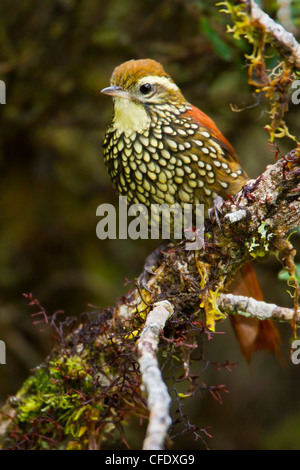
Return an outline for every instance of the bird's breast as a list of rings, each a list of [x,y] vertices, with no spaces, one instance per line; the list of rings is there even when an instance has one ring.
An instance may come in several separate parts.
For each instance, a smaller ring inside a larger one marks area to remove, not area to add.
[[[209,208],[217,195],[224,197],[228,194],[234,194],[240,188],[243,174],[238,161],[231,162],[227,155],[228,149],[222,147],[222,143],[216,139],[210,130],[193,121],[190,116],[184,116],[156,106],[156,112],[153,116],[142,108],[141,120],[144,120],[145,128],[140,131],[130,128],[130,132],[124,130],[124,125],[116,125],[117,115],[106,137],[104,145],[104,154],[109,173],[119,193],[127,196],[130,203],[157,204],[204,204]],[[143,110],[150,118],[150,125],[146,125],[148,121],[143,116]],[[127,120],[131,118],[127,113]]]
[[[142,133],[150,126],[150,118],[148,114],[143,105],[135,102],[129,99],[114,97],[114,113],[113,126],[120,134],[124,133],[126,136],[130,136],[133,132]]]

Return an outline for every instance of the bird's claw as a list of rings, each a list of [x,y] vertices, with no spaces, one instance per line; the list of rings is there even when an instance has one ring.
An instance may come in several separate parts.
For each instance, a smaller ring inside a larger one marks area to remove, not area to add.
[[[147,257],[144,266],[143,271],[137,279],[137,285],[139,289],[144,289],[153,294],[154,292],[149,289],[148,285],[147,285],[151,276],[156,274],[153,270],[154,266],[158,265],[162,257],[163,251],[166,247],[168,243],[169,242],[164,242]]]
[[[213,201],[213,205],[208,211],[208,216],[211,221],[214,215],[214,217],[222,233],[223,233],[221,221],[220,219],[221,211],[220,209],[224,201],[224,200],[221,196],[217,196]]]
[[[152,275],[156,274],[150,270],[144,269],[144,270],[141,275],[137,278],[137,285],[140,291],[141,290],[145,290],[152,294],[154,293],[147,285],[148,282],[150,277],[150,274],[154,274]]]

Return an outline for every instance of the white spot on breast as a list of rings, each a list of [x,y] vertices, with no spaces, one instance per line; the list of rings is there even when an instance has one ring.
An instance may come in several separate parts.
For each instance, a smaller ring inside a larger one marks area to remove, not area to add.
[[[136,170],[135,173],[136,180],[137,178],[140,182],[141,181],[143,180],[143,176],[141,172],[138,170]]]
[[[174,173],[167,169],[164,169],[164,171],[168,179],[171,180],[173,176]]]
[[[186,141],[185,143],[184,141],[184,146],[186,149],[190,149],[191,147],[191,143]]]
[[[194,142],[195,144],[202,147],[203,146],[203,142],[202,141],[197,139],[197,141],[195,138]]]
[[[134,162],[136,161],[130,161],[130,163],[129,163],[131,168],[135,171],[137,167],[136,163]]]
[[[159,182],[163,183],[163,184],[167,182],[167,180],[166,176],[164,172],[161,172],[159,175],[158,180],[159,178]]]
[[[188,183],[191,188],[193,188],[197,187],[197,182],[194,180],[189,180]]]
[[[154,137],[150,137],[150,143],[153,147],[157,147],[158,143],[157,139]]]
[[[149,191],[150,189],[150,185],[148,181],[149,180],[144,179],[143,181],[143,185],[146,191]]]
[[[181,155],[181,158],[184,163],[189,164],[191,163],[191,161],[189,157],[190,156],[185,155]]]
[[[146,163],[141,163],[139,166],[140,171],[143,173],[147,173],[147,168],[145,164]]]
[[[165,201],[170,204],[171,204],[171,205],[175,203],[174,197],[172,196],[168,193],[166,193],[165,196]]]
[[[146,163],[148,163],[150,160],[150,154],[148,152],[144,152],[143,154],[143,158]]]
[[[133,144],[135,150],[139,155],[142,151],[142,147],[141,143],[137,140],[135,140]]]
[[[177,143],[174,141],[170,139],[167,139],[167,142],[171,149],[173,150],[177,150]]]
[[[149,170],[154,172],[155,170],[155,166],[156,166],[154,162],[152,161],[150,161],[148,165],[148,168]]]
[[[148,175],[151,180],[155,181],[157,177],[156,173],[154,173],[150,171],[148,171]]]
[[[181,201],[186,202],[190,202],[190,195],[186,192],[181,189],[180,188],[178,194]]]
[[[166,158],[167,159],[169,159],[171,155],[170,154],[168,151],[169,150],[163,149],[161,152],[162,156]],[[176,158],[175,161],[176,163]]]
[[[208,138],[210,138],[211,137],[209,133],[205,131],[201,131],[200,133],[203,137]]]
[[[121,151],[122,151],[122,150],[124,147],[124,141],[121,139],[119,139],[117,145],[117,146],[113,148],[115,149],[117,147],[118,150]]]
[[[141,142],[144,146],[148,146],[149,144],[149,139],[143,135],[141,134],[140,133],[139,138]]]
[[[184,176],[184,170],[181,168],[176,168],[175,171],[176,175],[179,176]]]

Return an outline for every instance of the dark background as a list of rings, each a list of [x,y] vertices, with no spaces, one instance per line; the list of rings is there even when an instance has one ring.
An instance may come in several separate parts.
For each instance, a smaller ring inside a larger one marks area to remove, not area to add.
[[[0,105],[0,165],[1,173],[0,196],[0,339],[6,342],[8,364],[0,366],[0,399],[4,402],[8,394],[15,394],[31,369],[42,361],[51,349],[53,341],[50,333],[33,324],[32,312],[21,293],[32,292],[50,314],[60,309],[72,316],[89,309],[88,304],[102,307],[113,304],[128,288],[124,287],[125,278],[132,279],[140,273],[145,257],[156,245],[146,241],[116,240],[99,241],[96,236],[96,207],[105,201],[117,205],[117,197],[104,167],[101,147],[104,134],[111,118],[112,106],[111,99],[99,93],[108,84],[113,68],[128,59],[150,57],[162,62],[188,100],[211,116],[236,149],[249,176],[256,177],[275,159],[267,144],[268,136],[263,127],[269,122],[264,104],[254,106],[253,90],[247,83],[247,71],[243,54],[251,51],[246,43],[234,40],[225,32],[229,17],[219,13],[214,1],[146,0],[57,0],[33,1],[2,0],[0,7],[0,79],[5,81],[7,89],[7,105]],[[224,395],[222,406],[206,393],[186,402],[185,412],[202,427],[210,426],[213,437],[208,444],[213,449],[279,449],[300,448],[299,366],[293,365],[289,359],[290,325],[280,325],[285,368],[274,358],[264,353],[257,354],[249,368],[242,357],[228,321],[218,325],[218,331],[226,331],[206,346],[206,357],[223,363],[227,359],[238,364],[231,372],[211,370],[203,373],[203,380],[227,386],[229,393]],[[277,279],[281,265],[273,256],[259,264],[257,270],[266,300],[286,306],[292,306],[286,283]],[[291,104],[287,119],[291,133],[300,136],[299,108]],[[202,444],[186,436],[174,443],[179,448],[203,448]],[[138,446],[142,435],[135,427],[128,430],[132,446]],[[282,154],[294,147],[290,140],[278,142]],[[293,12],[299,25],[299,9],[295,3]],[[229,104],[237,105],[242,111],[233,113]],[[298,235],[294,235],[291,240],[298,245]]]

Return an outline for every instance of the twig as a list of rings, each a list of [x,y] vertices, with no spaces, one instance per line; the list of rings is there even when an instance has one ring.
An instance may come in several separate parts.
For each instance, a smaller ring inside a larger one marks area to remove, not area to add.
[[[143,450],[162,450],[168,429],[171,423],[171,419],[169,415],[169,408],[171,400],[166,386],[162,379],[156,355],[156,351],[158,347],[159,335],[169,317],[173,312],[173,307],[169,301],[162,301],[154,304],[153,310],[148,314],[146,322],[140,338],[137,343],[138,352],[140,356],[139,361],[143,384],[148,396],[148,406],[150,414],[146,437],[144,441]]]
[[[294,309],[277,306],[276,304],[270,304],[263,301],[258,301],[250,297],[227,294],[220,294],[218,301],[218,306],[223,313],[232,314],[246,314],[261,319],[261,320],[270,318],[282,321],[290,322],[294,317]],[[300,311],[299,309],[295,319],[296,324],[300,325]]]
[[[251,10],[251,16],[253,20],[258,22],[265,30],[268,33],[272,35],[275,41],[289,53],[285,55],[287,62],[293,65],[298,69],[300,68],[300,46],[292,33],[286,31],[284,27],[274,21],[270,16],[263,12],[254,0],[250,0]]]

